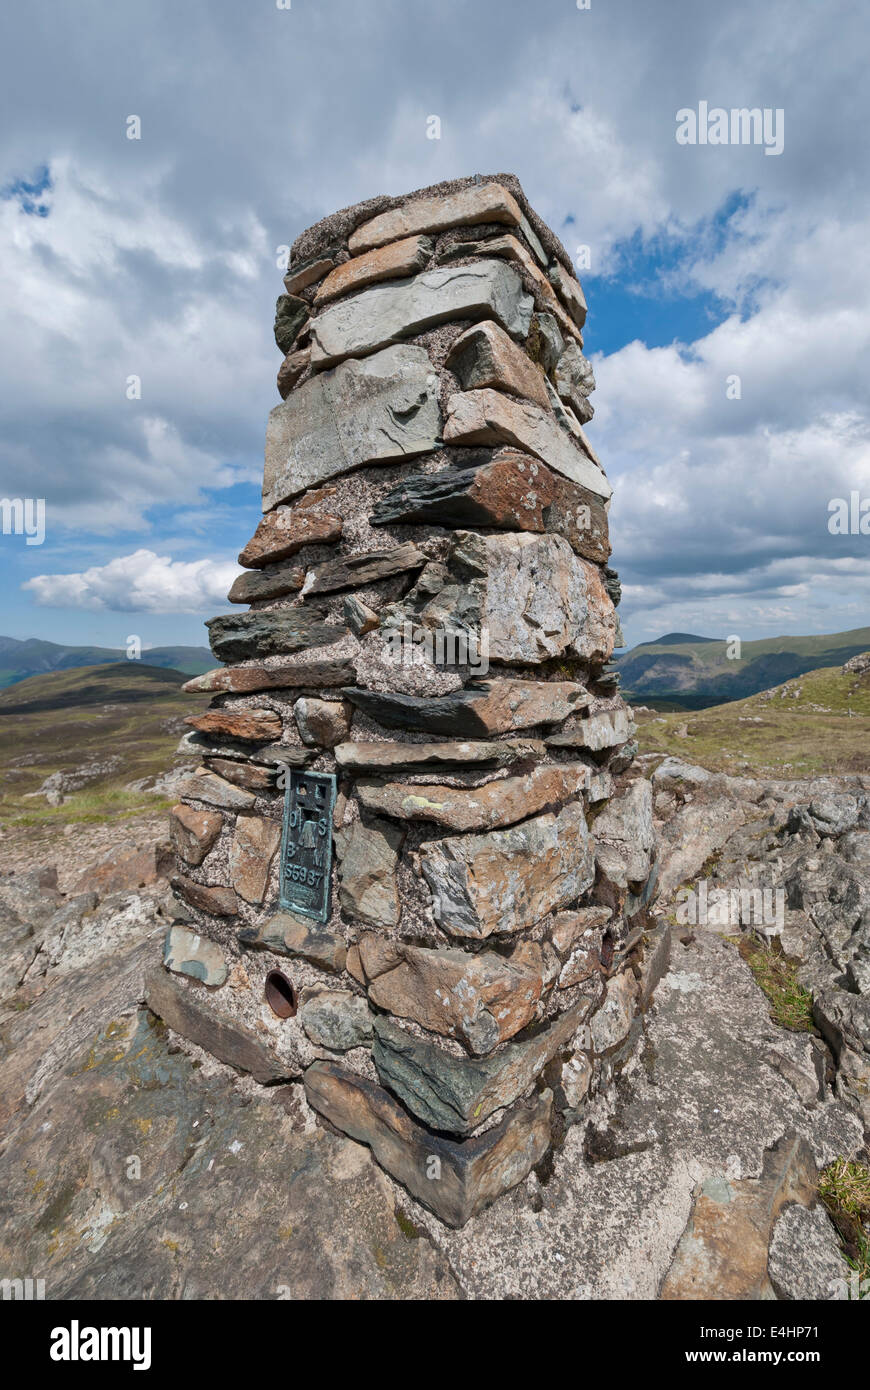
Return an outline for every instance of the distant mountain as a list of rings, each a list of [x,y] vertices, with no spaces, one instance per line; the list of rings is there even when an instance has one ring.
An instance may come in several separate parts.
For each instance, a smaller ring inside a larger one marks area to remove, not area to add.
[[[666,646],[697,643],[708,643],[716,641],[717,639],[686,633],[674,633],[667,634],[644,645],[649,646]]]
[[[729,644],[725,640],[705,638],[676,632],[635,647],[614,661],[621,675],[623,692],[636,699],[672,700],[697,707],[701,703],[742,699],[819,668],[841,666],[848,658],[870,649],[870,626],[831,635],[809,636],[785,636],[742,643],[740,660],[728,659]]]
[[[0,688],[15,684],[32,676],[60,670],[115,663],[127,660],[125,650],[96,647],[66,646],[38,639],[22,640],[0,636]],[[141,661],[151,666],[175,670],[191,675],[199,674],[219,664],[205,647],[168,646],[143,649]],[[130,660],[130,666],[136,666],[138,662]]]

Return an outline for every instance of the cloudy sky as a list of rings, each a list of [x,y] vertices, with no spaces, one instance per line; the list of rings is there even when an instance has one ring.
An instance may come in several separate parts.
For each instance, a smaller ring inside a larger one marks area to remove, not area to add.
[[[119,646],[134,632],[147,644],[204,643],[203,619],[223,610],[237,552],[256,526],[265,424],[279,359],[271,331],[280,252],[306,226],[339,206],[461,175],[511,170],[572,254],[588,246],[586,345],[598,382],[589,434],[615,485],[612,558],[624,581],[623,623],[629,645],[674,629],[716,636],[832,632],[870,624],[870,536],[829,532],[831,499],[870,499],[870,261],[865,8],[852,0],[800,5],[773,0],[588,0],[400,0],[79,0],[72,6],[7,0],[0,21],[0,241],[3,260],[0,359],[0,498],[46,498],[45,543],[0,534],[4,635]],[[767,155],[763,145],[677,143],[677,111],[710,107],[782,110],[783,152]],[[440,116],[441,139],[426,138],[429,116]],[[129,116],[141,119],[141,140],[127,139]],[[127,399],[129,377],[141,378],[141,399]]]

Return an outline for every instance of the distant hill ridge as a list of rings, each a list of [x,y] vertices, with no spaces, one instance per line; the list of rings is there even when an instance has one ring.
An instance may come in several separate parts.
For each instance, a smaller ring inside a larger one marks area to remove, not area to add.
[[[18,639],[0,636],[0,688],[7,687],[33,676],[54,671],[116,663],[127,660],[125,649],[112,649],[93,646],[68,646],[38,639]],[[151,666],[176,670],[188,675],[200,674],[219,664],[206,647],[180,646],[166,646],[143,649],[141,661]],[[130,660],[128,665],[135,666],[139,662]]]
[[[632,697],[699,701],[702,697],[714,701],[743,699],[813,670],[843,665],[850,658],[870,649],[870,626],[829,635],[786,636],[743,642],[739,660],[728,659],[729,643],[724,639],[711,639],[685,633],[673,633],[635,647],[614,661],[621,674],[623,692]]]
[[[125,661],[50,672],[28,678],[0,691],[0,715],[25,714],[82,706],[95,706],[136,703],[143,701],[153,702],[165,696],[178,696],[185,679],[185,673],[168,668],[151,666],[143,661]]]

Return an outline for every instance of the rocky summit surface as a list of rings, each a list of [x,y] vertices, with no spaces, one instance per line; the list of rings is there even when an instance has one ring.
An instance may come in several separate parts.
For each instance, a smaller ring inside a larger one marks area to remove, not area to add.
[[[838,1234],[817,1197],[818,1172],[835,1158],[865,1158],[870,1116],[870,781],[861,777],[794,782],[733,778],[658,756],[648,760],[660,839],[658,937],[640,987],[653,990],[640,1041],[607,1099],[592,1099],[557,1151],[519,1186],[457,1231],[443,1226],[379,1169],[368,1150],[317,1119],[299,1083],[263,1088],[176,1039],[143,1005],[145,972],[153,967],[171,915],[158,817],[122,822],[111,835],[79,826],[54,843],[11,844],[0,886],[0,1267],[7,1275],[45,1278],[47,1298],[661,1299],[833,1298],[849,1277]],[[780,1026],[748,963],[746,921],[703,923],[699,904],[753,888],[772,891],[768,924],[812,999],[812,1016],[803,1028]]]

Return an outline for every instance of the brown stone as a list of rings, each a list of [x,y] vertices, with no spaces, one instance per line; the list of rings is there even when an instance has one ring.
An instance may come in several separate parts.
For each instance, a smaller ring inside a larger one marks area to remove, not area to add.
[[[516,343],[493,321],[485,321],[464,331],[452,346],[445,363],[466,390],[489,386],[531,400],[545,408],[549,408],[549,400],[542,372]]]
[[[143,849],[134,849],[124,853],[113,852],[102,861],[89,865],[73,885],[69,893],[70,897],[83,893],[96,892],[102,897],[112,893],[148,886],[169,875],[175,867],[171,846],[167,843],[149,846]]]
[[[359,948],[355,943],[348,948],[346,958],[346,966],[347,972],[359,983],[365,986],[366,981],[360,958]]]
[[[185,722],[200,732],[213,735],[223,735],[243,741],[258,742],[280,738],[283,727],[280,716],[270,709],[249,710],[217,709],[208,711],[202,715],[186,717]]]
[[[612,495],[612,489],[578,426],[579,433],[569,433],[556,419],[553,414],[530,402],[520,400],[489,388],[450,395],[447,405],[448,415],[442,430],[445,443],[461,445],[511,445],[533,455],[572,481],[588,489],[605,501]]]
[[[525,1178],[549,1146],[552,1093],[548,1089],[525,1104],[520,1101],[498,1125],[472,1140],[454,1141],[436,1136],[414,1122],[403,1108],[379,1086],[330,1062],[315,1062],[304,1075],[307,1101],[333,1124],[359,1142],[368,1144],[379,1164],[449,1226],[461,1227],[475,1214]]]
[[[601,931],[612,917],[612,910],[608,907],[596,905],[560,912],[555,915],[549,938],[562,961],[567,960],[575,948],[585,939],[598,943]]]
[[[773,1228],[783,1208],[790,1202],[806,1206],[816,1201],[818,1176],[810,1147],[806,1140],[788,1134],[764,1154],[763,1174],[738,1180],[723,1173],[710,1173],[696,1188],[692,1211],[658,1296],[665,1301],[722,1300],[773,1300],[776,1295],[769,1278],[769,1253]]]
[[[190,864],[196,866],[202,863],[220,833],[224,821],[220,814],[195,809],[181,803],[172,807],[170,814],[170,835],[173,845],[180,857]]]
[[[247,693],[269,689],[338,687],[355,678],[355,669],[352,662],[346,659],[320,660],[301,657],[294,662],[280,665],[258,665],[218,668],[191,679],[181,688],[187,692],[220,692]]]
[[[432,242],[424,236],[411,236],[387,244],[351,259],[331,271],[315,293],[315,304],[319,305],[346,293],[376,282],[410,275],[422,269],[432,252]]]
[[[594,882],[594,856],[581,803],[571,803],[557,816],[547,812],[508,830],[452,837],[427,845],[421,857],[421,868],[433,894],[432,909],[436,923],[451,935],[481,939],[496,934],[511,934],[534,925],[551,911],[574,903]]]
[[[317,698],[303,697],[294,703],[294,716],[303,742],[308,745],[331,748],[346,738],[350,730],[353,714],[353,706],[347,701],[329,701]]]
[[[380,723],[424,732],[459,736],[472,735],[493,735],[543,724],[560,722],[590,700],[584,685],[574,682],[539,682],[509,679],[496,679],[443,696],[427,698],[349,688],[344,692],[354,704]]]
[[[267,566],[260,569],[247,571],[236,577],[228,593],[228,600],[233,603],[248,604],[258,601],[281,597],[300,590],[304,581],[305,571],[299,566],[284,563]]]
[[[380,620],[377,614],[354,594],[346,596],[344,600],[343,609],[343,615],[349,629],[358,637],[375,630],[380,626]]]
[[[544,809],[561,805],[570,798],[579,796],[589,782],[589,768],[583,763],[536,767],[526,774],[493,781],[479,788],[457,788],[434,784],[382,783],[374,781],[358,781],[355,790],[360,803],[368,809],[397,819],[430,821],[455,831],[489,830],[511,825]]]
[[[603,973],[599,950],[594,944],[581,943],[571,952],[560,972],[558,982],[558,989],[566,989],[593,977],[594,975]]]
[[[180,794],[186,798],[203,801],[207,804],[229,811],[244,812],[252,810],[255,802],[255,796],[250,792],[235,784],[235,779],[227,780],[213,772],[200,771],[181,785]]]
[[[224,885],[205,885],[179,874],[171,878],[171,887],[193,907],[205,913],[221,917],[229,917],[238,915],[238,899],[233,889]]]
[[[449,527],[483,526],[537,533],[551,532],[563,535],[578,554],[598,563],[606,563],[610,553],[607,515],[599,496],[547,468],[538,458],[506,447],[492,461],[475,468],[442,470],[434,474],[418,474],[405,479],[376,503],[370,520],[376,525],[419,521]]]
[[[396,879],[398,858],[405,832],[387,821],[373,818],[365,823],[357,819],[349,826],[335,831],[335,845],[340,864],[339,879],[339,895],[342,908],[352,916],[371,925],[382,927],[395,927],[399,922],[401,911]]]
[[[351,234],[348,244],[351,254],[355,255],[411,235],[441,232],[457,226],[496,222],[519,227],[523,218],[522,209],[507,189],[495,182],[469,187],[449,195],[413,199],[364,223]]]
[[[605,565],[611,553],[609,537],[608,516],[600,497],[594,493],[556,473],[552,473],[553,487],[552,498],[543,507],[543,531],[563,535],[578,555],[598,564]]]
[[[245,567],[258,569],[294,556],[303,546],[336,542],[341,538],[343,523],[340,518],[327,514],[320,514],[312,510],[315,504],[329,495],[324,487],[292,507],[281,507],[266,514],[260,522],[254,535],[239,555],[238,562]]]
[[[225,1063],[241,1071],[250,1073],[259,1084],[267,1085],[291,1079],[296,1071],[261,1043],[251,1029],[216,1010],[211,999],[202,1004],[192,990],[160,969],[152,971],[146,979],[145,994],[148,1007],[172,1029]]]
[[[333,972],[344,970],[347,953],[346,944],[340,937],[311,921],[298,918],[285,910],[274,915],[261,927],[254,929],[244,929],[239,935],[239,940],[247,947],[275,952],[290,957],[299,957],[322,969]]]
[[[532,739],[519,740],[478,741],[427,743],[351,742],[338,744],[334,750],[338,768],[349,772],[489,766],[499,767],[541,756],[544,750],[544,741]]]
[[[230,849],[229,863],[232,882],[237,893],[249,903],[258,904],[262,902],[268,887],[271,867],[281,839],[281,825],[277,822],[254,816],[244,816],[237,821]]]
[[[357,943],[360,963],[371,1000],[376,1006],[396,1016],[410,1019],[431,1031],[460,1040],[476,1055],[486,1054],[527,1025],[534,1018],[543,987],[541,974],[526,964],[519,964],[487,950],[476,955],[454,948],[425,948],[367,933]]]
[[[275,789],[276,769],[245,762],[239,762],[228,759],[208,758],[205,765],[228,782],[256,793],[271,792]]]
[[[279,394],[285,399],[307,369],[310,363],[310,347],[288,352],[284,358],[278,372],[276,382]]]
[[[426,562],[426,556],[411,543],[407,543],[384,550],[363,552],[325,563],[312,568],[307,573],[302,591],[303,596],[324,593],[375,582],[409,570],[422,567]]]
[[[331,253],[310,258],[297,266],[290,268],[284,278],[285,291],[291,295],[296,295],[302,290],[314,284],[320,280],[332,270],[335,264],[334,256],[336,252]]]

